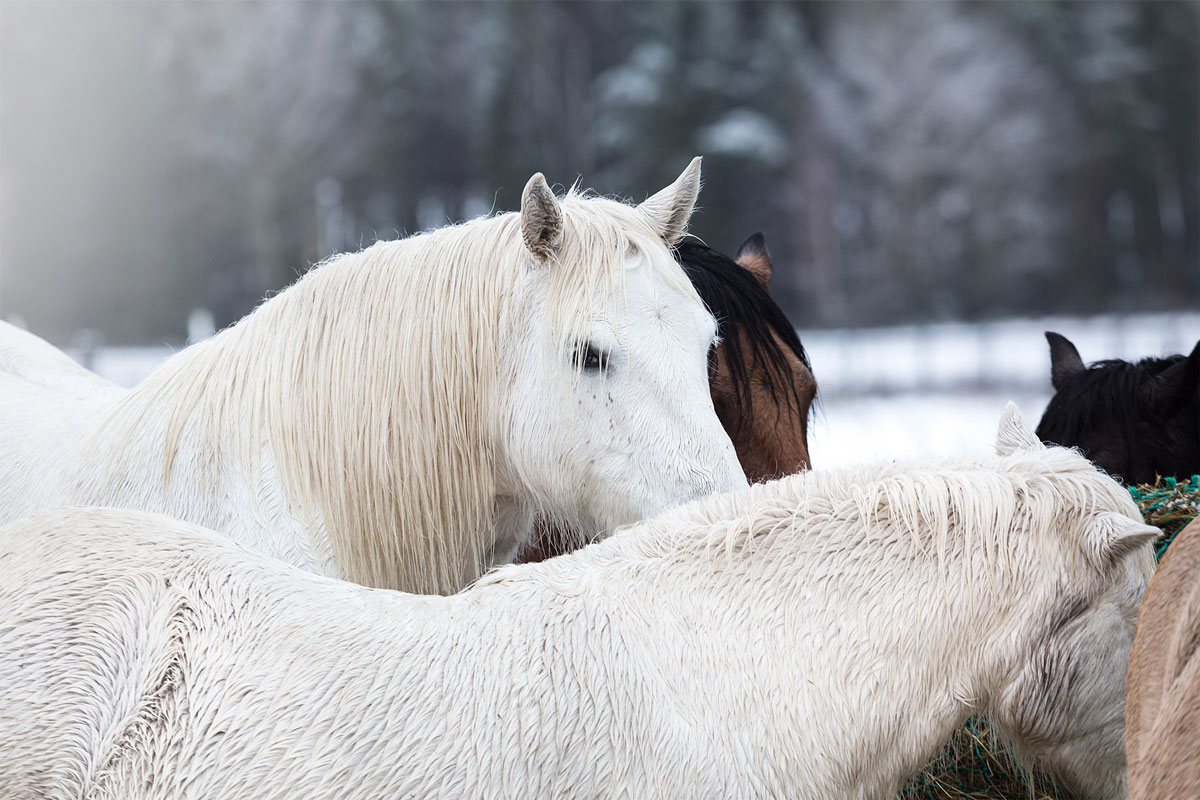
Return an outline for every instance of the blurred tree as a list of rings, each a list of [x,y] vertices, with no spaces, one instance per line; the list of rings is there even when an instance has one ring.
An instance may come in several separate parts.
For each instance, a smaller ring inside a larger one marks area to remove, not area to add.
[[[71,0],[55,4],[0,3],[0,314],[19,313],[39,332],[64,342],[77,327],[99,327],[111,341],[181,339],[187,312],[206,304],[227,324],[329,252],[515,206],[531,172],[640,200],[674,177],[694,154],[705,155],[705,187],[692,229],[712,245],[732,252],[749,233],[764,230],[776,261],[773,289],[802,325],[846,325],[1014,314],[1195,306],[1200,287],[1200,15],[1192,0],[1017,3],[941,2],[422,2],[92,3]]]
[[[992,4],[987,7],[1028,40],[1034,53],[1052,68],[1067,90],[1067,99],[1092,135],[1077,141],[1083,163],[1071,188],[1079,218],[1070,252],[1076,256],[1060,266],[1061,290],[1088,291],[1107,298],[1116,287],[1119,302],[1126,307],[1195,307],[1200,290],[1200,4],[1191,2],[1117,3]]]
[[[197,180],[208,182],[208,192],[184,193],[171,226],[181,230],[201,218],[217,230],[233,236],[237,244],[213,251],[203,248],[188,266],[203,285],[192,284],[199,297],[207,297],[221,323],[228,323],[246,313],[264,294],[290,281],[313,253],[310,241],[316,226],[314,188],[322,178],[341,175],[366,158],[367,138],[358,118],[363,100],[350,57],[352,18],[338,3],[274,3],[232,4],[172,3],[157,65],[174,90],[162,112],[168,139],[176,149],[175,178],[185,187]]]

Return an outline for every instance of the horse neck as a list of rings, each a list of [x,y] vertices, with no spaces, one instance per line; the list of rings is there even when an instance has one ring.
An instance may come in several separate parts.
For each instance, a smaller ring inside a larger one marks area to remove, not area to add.
[[[807,791],[818,797],[846,790],[839,776],[852,775],[882,795],[920,767],[957,725],[986,702],[988,690],[1012,670],[1012,642],[1023,639],[1027,628],[998,602],[1012,587],[979,585],[965,579],[953,563],[940,575],[936,562],[879,564],[865,548],[822,547],[820,531],[810,531],[778,548],[760,541],[756,551],[728,556],[715,547],[706,560],[665,558],[660,563],[632,562],[626,570],[613,563],[602,571],[607,620],[621,620],[621,651],[639,654],[635,673],[622,676],[663,718],[679,717],[713,743],[722,759],[738,759],[741,754],[773,754],[767,766],[756,756],[736,766],[735,771],[754,776],[784,796]],[[596,547],[620,545],[619,537]]]

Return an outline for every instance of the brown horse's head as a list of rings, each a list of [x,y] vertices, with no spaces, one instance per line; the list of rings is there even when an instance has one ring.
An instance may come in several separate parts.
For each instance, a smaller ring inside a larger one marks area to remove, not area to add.
[[[711,396],[718,417],[732,441],[743,470],[751,482],[762,482],[811,467],[807,447],[807,422],[817,388],[806,353],[789,319],[767,293],[772,267],[762,234],[756,233],[744,242],[734,260],[690,237],[677,247],[679,261],[711,313],[716,317],[721,341],[711,357],[709,382]],[[532,539],[520,550],[517,562],[539,561],[563,553],[585,542],[539,519]]]
[[[718,323],[721,343],[715,352],[710,372],[710,391],[717,414],[733,442],[741,465],[749,480],[756,483],[810,468],[807,440],[808,411],[818,389],[806,354],[792,324],[767,292],[772,270],[771,261],[761,232],[746,239],[734,260],[690,238],[677,247],[680,262]]]

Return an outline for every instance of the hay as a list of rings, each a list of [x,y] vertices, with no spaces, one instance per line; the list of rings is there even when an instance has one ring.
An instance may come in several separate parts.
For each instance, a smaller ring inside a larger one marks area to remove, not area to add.
[[[905,784],[898,796],[903,800],[953,800],[964,798],[971,800],[1059,800],[1063,797],[1049,779],[1026,771],[1017,764],[1005,744],[984,719],[970,720],[956,731],[940,753],[920,773]],[[1147,523],[1160,528],[1164,532],[1156,542],[1156,556],[1160,558],[1176,534],[1191,520],[1200,514],[1200,475],[1179,482],[1174,478],[1160,478],[1157,482],[1130,487],[1131,495],[1140,508]]]
[[[956,800],[960,798],[975,800],[989,800],[996,798],[1019,800],[1059,800],[1053,782],[1039,775],[1031,775],[1017,764],[1003,742],[984,719],[972,718],[955,732],[940,754],[933,759],[922,772],[906,783],[898,795],[905,800]]]
[[[1200,474],[1180,483],[1173,477],[1159,478],[1155,484],[1143,484],[1130,488],[1131,495],[1142,511],[1145,522],[1161,529],[1162,535],[1156,541],[1156,557],[1160,559],[1176,534],[1190,521],[1200,515]]]

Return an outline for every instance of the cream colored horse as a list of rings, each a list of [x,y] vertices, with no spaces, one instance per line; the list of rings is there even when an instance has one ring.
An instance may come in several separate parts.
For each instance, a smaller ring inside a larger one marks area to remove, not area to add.
[[[700,188],[697,158],[678,180],[637,207],[572,192],[560,201],[535,174],[524,191],[521,211],[443,229],[334,258],[269,300],[237,325],[176,355],[128,393],[80,368],[46,342],[0,324],[0,522],[59,505],[107,505],[161,512],[217,530],[259,551],[311,571],[370,585],[424,592],[454,592],[493,564],[506,562],[529,533],[536,512],[586,533],[600,533],[697,496],[746,486],[736,455],[714,412],[707,385],[707,356],[715,335],[714,321],[667,248],[681,237]]]
[[[1200,519],[1195,519],[1174,537],[1142,602],[1127,675],[1126,742],[1131,800],[1183,799],[1200,797],[1200,604]]]
[[[1042,763],[1094,797],[1118,797],[1123,791],[1121,706],[1128,631],[1152,564],[1149,529],[1124,490],[1072,450],[1044,449],[1011,410],[1001,424],[998,458],[806,473],[679,507],[582,550],[541,563],[500,568],[460,595],[444,598],[371,590],[308,574],[250,553],[201,529],[159,516],[109,509],[61,509],[0,529],[0,797],[262,798],[471,797],[887,798],[972,713],[1006,721]]]

